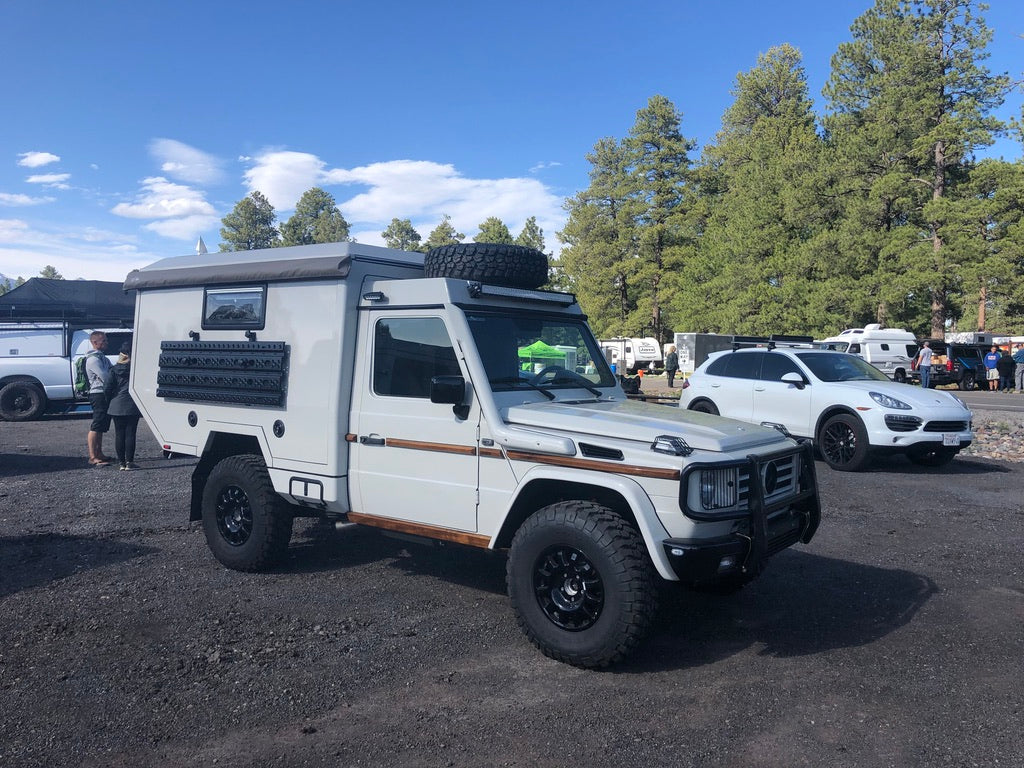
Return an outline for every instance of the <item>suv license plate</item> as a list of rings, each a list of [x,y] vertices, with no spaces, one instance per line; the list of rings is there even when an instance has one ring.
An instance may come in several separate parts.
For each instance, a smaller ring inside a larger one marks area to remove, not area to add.
[[[955,433],[943,433],[943,446],[959,446],[959,436]]]

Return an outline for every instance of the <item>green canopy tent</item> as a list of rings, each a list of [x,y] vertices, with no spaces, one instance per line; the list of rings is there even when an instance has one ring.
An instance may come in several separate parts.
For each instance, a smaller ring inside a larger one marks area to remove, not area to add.
[[[564,366],[566,361],[566,352],[547,344],[540,339],[527,346],[518,348],[518,353],[522,370],[527,371],[534,370],[535,364],[549,365],[554,364],[560,364]]]

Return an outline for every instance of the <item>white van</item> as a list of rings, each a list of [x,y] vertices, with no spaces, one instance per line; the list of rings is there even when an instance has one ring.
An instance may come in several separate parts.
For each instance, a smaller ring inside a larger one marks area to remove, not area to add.
[[[880,324],[867,324],[864,328],[846,329],[836,336],[824,339],[818,344],[824,349],[845,352],[856,355],[880,370],[896,382],[905,383],[911,379],[911,364],[918,352],[918,344],[914,334],[904,329],[882,328]]]

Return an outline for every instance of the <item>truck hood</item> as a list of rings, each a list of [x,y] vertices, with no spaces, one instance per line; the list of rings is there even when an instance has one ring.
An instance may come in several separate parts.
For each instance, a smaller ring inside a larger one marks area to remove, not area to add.
[[[662,405],[651,405],[634,401],[602,401],[598,402],[543,402],[515,405],[502,410],[506,423],[537,430],[567,432],[596,439],[628,440],[649,443],[661,435],[679,436],[694,449],[715,452],[745,451],[760,446],[785,441],[785,437],[777,430],[734,420]]]

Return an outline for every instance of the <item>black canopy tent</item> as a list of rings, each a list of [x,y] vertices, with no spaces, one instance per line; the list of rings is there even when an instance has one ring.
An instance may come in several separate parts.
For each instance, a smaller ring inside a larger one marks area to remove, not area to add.
[[[127,327],[132,326],[134,319],[135,291],[124,292],[123,283],[88,280],[62,280],[37,277],[29,280],[0,297],[0,321],[50,321],[65,320],[80,324]]]

